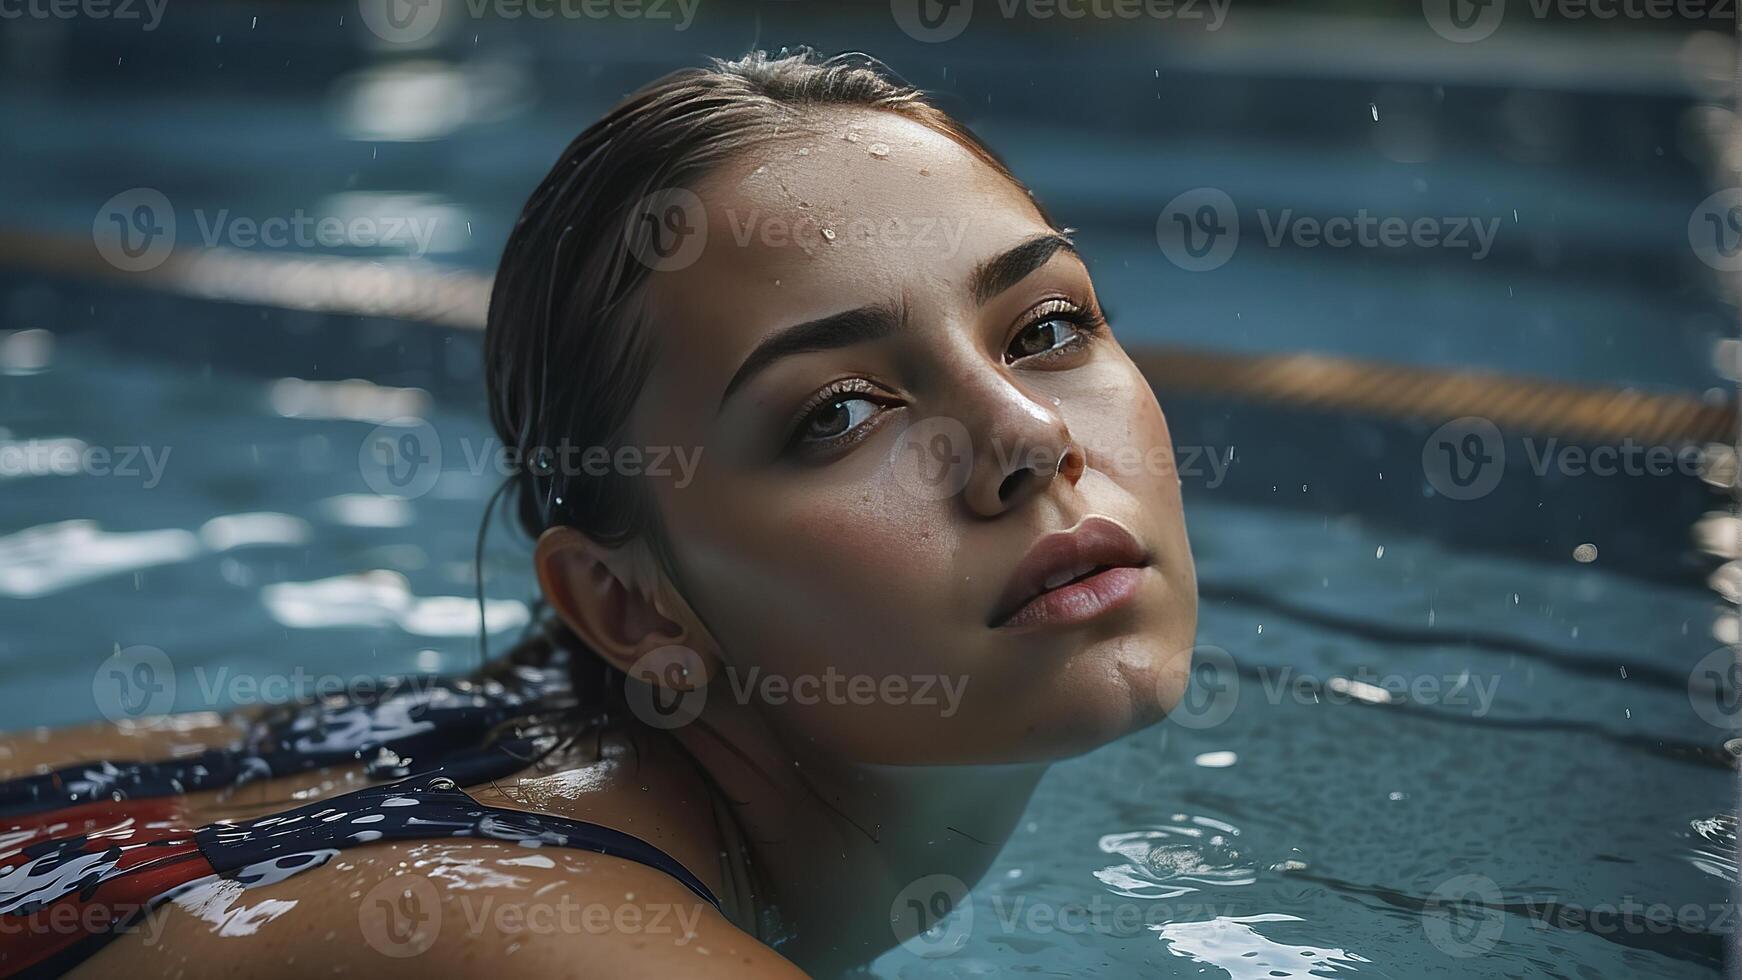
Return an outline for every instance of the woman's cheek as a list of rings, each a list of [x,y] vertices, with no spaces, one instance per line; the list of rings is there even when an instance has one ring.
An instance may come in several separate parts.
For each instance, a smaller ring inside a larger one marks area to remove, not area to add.
[[[1172,476],[1173,458],[1170,434],[1149,385],[1124,356],[1118,356],[1097,367],[1076,391],[1061,398],[1061,410],[1074,438],[1085,450],[1091,468],[1114,478],[1116,482],[1132,490],[1155,479]]]

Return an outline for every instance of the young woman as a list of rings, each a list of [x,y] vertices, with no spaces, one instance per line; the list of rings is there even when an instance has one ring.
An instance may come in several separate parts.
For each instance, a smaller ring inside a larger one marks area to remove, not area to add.
[[[178,975],[378,973],[464,977],[495,969],[592,977],[838,974],[925,928],[995,859],[1046,766],[1163,718],[1184,687],[1196,624],[1195,582],[1166,424],[1149,387],[1113,338],[1077,249],[998,159],[963,127],[865,60],[756,55],[664,77],[633,95],[572,142],[524,208],[496,276],[486,343],[493,423],[524,464],[507,489],[528,534],[549,616],[485,677],[300,706],[246,718],[174,717],[161,724],[13,736],[0,755],[0,974]]]

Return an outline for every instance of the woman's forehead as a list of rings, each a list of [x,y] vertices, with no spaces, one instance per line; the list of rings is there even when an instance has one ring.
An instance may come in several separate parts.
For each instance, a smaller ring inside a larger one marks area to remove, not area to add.
[[[682,268],[658,270],[648,280],[647,309],[662,352],[650,384],[659,384],[659,375],[676,372],[685,387],[723,385],[737,363],[767,332],[788,325],[876,303],[921,303],[965,291],[968,278],[979,262],[1049,228],[1024,191],[947,135],[890,112],[834,113],[756,147],[697,185],[706,242]]]

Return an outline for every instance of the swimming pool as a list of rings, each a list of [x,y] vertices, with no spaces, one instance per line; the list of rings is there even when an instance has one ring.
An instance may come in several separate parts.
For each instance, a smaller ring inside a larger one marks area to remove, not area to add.
[[[1174,719],[1052,771],[1005,852],[965,909],[875,963],[876,976],[1432,976],[1699,977],[1719,972],[1736,874],[1733,780],[1722,701],[1695,712],[1688,675],[1714,646],[1715,598],[1696,573],[1640,576],[1608,557],[1547,562],[1458,545],[1351,511],[1341,518],[1223,498],[1208,472],[1187,480],[1188,518],[1203,591],[1199,666],[1187,707]],[[3,285],[0,404],[12,473],[0,479],[6,523],[0,530],[0,713],[9,728],[125,713],[96,675],[115,647],[161,650],[176,678],[156,707],[203,709],[319,693],[319,686],[387,673],[467,670],[478,658],[471,553],[492,475],[471,465],[488,437],[477,390],[477,335],[471,331],[214,304],[135,291],[10,277]],[[361,449],[383,419],[423,417],[442,445],[440,479],[415,499],[386,498]],[[520,545],[498,532],[486,552],[489,618],[499,642],[524,622],[531,586]],[[1207,421],[1186,408],[1175,413],[1176,439],[1203,439]],[[64,474],[46,446],[85,461]],[[1265,447],[1242,443],[1232,466]]]
[[[1733,315],[1686,247],[1687,212],[1708,190],[1697,148],[1712,110],[1690,94],[1698,47],[1664,30],[1577,44],[1505,31],[1490,44],[1446,46],[1409,16],[1327,19],[1237,6],[1227,33],[986,29],[940,49],[901,34],[884,5],[704,4],[692,31],[486,21],[407,50],[368,37],[347,3],[178,5],[150,35],[113,20],[8,22],[0,47],[0,182],[32,191],[0,196],[0,729],[284,701],[388,673],[468,671],[479,662],[472,548],[493,478],[475,331],[298,309],[307,294],[281,289],[282,306],[211,302],[6,265],[7,231],[90,239],[92,217],[111,196],[148,186],[174,200],[184,247],[200,248],[211,216],[400,215],[441,221],[425,258],[485,276],[517,208],[556,151],[623,91],[675,65],[788,40],[877,52],[967,117],[1080,236],[1117,328],[1133,348],[1177,344],[1243,355],[1300,351],[1709,397],[1712,342],[1733,333]],[[1200,657],[1190,698],[1175,719],[1054,769],[972,901],[872,966],[875,977],[1706,977],[1720,975],[1734,926],[1736,683],[1711,656],[1737,640],[1736,585],[1687,545],[1689,526],[1726,501],[1687,472],[1627,480],[1533,475],[1516,431],[1503,483],[1481,501],[1449,501],[1428,486],[1421,454],[1436,423],[1163,392],[1186,475],[1186,512],[1201,582]],[[1244,246],[1239,260],[1207,276],[1168,266],[1157,249],[1156,214],[1176,192],[1211,183],[1253,210],[1482,216],[1504,222],[1493,258]],[[533,587],[523,547],[498,523],[484,555],[493,647],[524,624]],[[369,457],[370,437],[406,415],[426,421],[441,476],[409,500]],[[106,672],[116,651],[164,666],[124,701]],[[391,249],[314,250],[322,257],[407,258]]]

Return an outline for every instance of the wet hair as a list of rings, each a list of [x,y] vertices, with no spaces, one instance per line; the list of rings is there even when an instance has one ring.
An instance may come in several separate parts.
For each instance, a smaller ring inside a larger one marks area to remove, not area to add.
[[[502,488],[520,528],[534,539],[550,526],[568,525],[609,546],[644,537],[669,573],[675,570],[650,494],[624,474],[577,475],[555,462],[582,448],[602,447],[614,455],[651,364],[655,340],[644,321],[641,286],[656,272],[633,245],[631,225],[658,195],[693,187],[719,166],[772,139],[814,130],[819,117],[837,109],[892,112],[947,136],[1021,187],[1005,165],[976,136],[875,60],[863,55],[820,56],[808,50],[761,53],[671,73],[634,92],[573,140],[529,198],[511,232],[493,285],[484,347],[490,416],[497,434],[521,463]],[[583,704],[600,709],[623,690],[623,675],[591,654],[540,603],[529,637],[508,654],[508,662],[536,662],[557,648],[568,649],[577,697]]]

